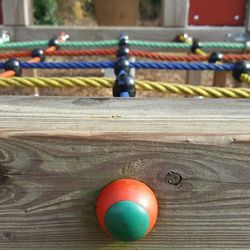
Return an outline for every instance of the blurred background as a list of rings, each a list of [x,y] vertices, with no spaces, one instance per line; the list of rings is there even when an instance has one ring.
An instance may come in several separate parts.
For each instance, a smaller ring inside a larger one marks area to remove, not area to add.
[[[149,26],[159,26],[160,20],[161,0],[108,0],[110,1],[102,0],[33,0],[34,18],[35,25],[65,25],[69,26],[86,25],[127,25],[131,26],[136,25]]]

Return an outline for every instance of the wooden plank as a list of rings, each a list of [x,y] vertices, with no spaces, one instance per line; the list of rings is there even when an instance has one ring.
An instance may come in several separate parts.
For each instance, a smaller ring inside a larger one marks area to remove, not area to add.
[[[187,71],[186,78],[186,84],[197,85],[201,85],[202,79],[202,72],[200,71]]]
[[[227,76],[227,72],[225,72],[215,71],[214,74],[213,82],[213,86],[221,87],[225,87],[226,85]]]
[[[233,83],[233,87],[236,88],[240,88],[242,85],[242,83],[238,81],[234,81]]]
[[[249,233],[250,227],[250,179],[250,100],[201,100],[193,99],[165,100],[120,99],[98,98],[86,99],[80,98],[3,96],[0,100],[0,183],[1,187],[0,204],[0,249],[157,249],[210,248],[247,248],[250,243]],[[115,179],[125,177],[134,178],[146,182],[155,190],[159,203],[160,212],[158,222],[152,233],[139,242],[121,244],[107,239],[100,230],[95,217],[95,200],[99,190],[107,183]],[[171,170],[182,176],[182,181],[176,186],[169,184],[166,180],[166,176]]]
[[[3,17],[2,4],[2,0],[0,0],[0,24],[3,24]]]
[[[25,26],[32,25],[33,23],[33,15],[32,0],[2,0],[3,21],[3,24],[7,26],[9,25],[14,26]]]
[[[246,9],[245,25],[246,32],[250,32],[250,0],[247,0]]]
[[[219,99],[213,99],[197,100],[192,98],[175,100],[159,99],[134,99],[86,98],[58,97],[45,97],[1,96],[0,101],[0,127],[2,131],[13,130],[17,133],[34,131],[59,133],[61,130],[68,133],[83,133],[84,131],[88,134],[92,132],[98,133],[121,132],[127,133],[134,132],[156,133],[161,132],[171,133],[175,137],[181,134],[185,133],[191,136],[195,132],[204,135],[208,132],[228,134],[239,131],[245,134],[250,131],[248,124],[250,120],[250,100],[228,99],[223,100]]]
[[[189,8],[189,0],[162,0],[162,16],[161,20],[162,26],[169,27],[186,27],[187,25],[188,14]]]
[[[48,39],[59,34],[64,31],[71,36],[71,40],[83,40],[90,41],[110,39],[117,39],[121,31],[119,27],[83,27],[51,26],[31,26],[27,27],[16,27],[13,29],[15,36],[15,41],[26,41],[41,40]],[[123,27],[123,31],[131,37],[131,39],[161,41],[171,41],[178,35],[182,33],[186,32],[192,36],[202,41],[224,41],[228,33],[244,33],[245,31],[244,27],[223,27],[219,28],[213,27],[197,27],[177,28],[145,27]]]
[[[105,0],[93,0],[93,1],[95,8],[95,12],[96,18],[98,25],[107,26],[136,26],[136,25],[138,21],[138,16],[139,0],[125,0],[127,1],[119,0],[109,0],[108,2]]]

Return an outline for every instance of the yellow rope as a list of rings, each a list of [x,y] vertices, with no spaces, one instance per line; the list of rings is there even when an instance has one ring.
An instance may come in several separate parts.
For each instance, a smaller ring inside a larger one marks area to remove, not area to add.
[[[183,95],[194,96],[199,96],[221,98],[250,98],[250,89],[246,88],[227,88],[211,87],[199,86],[187,85],[171,83],[167,83],[147,81],[141,81],[136,81],[136,86],[138,90],[154,91],[171,93]],[[114,82],[112,79],[104,78],[72,77],[68,77],[58,78],[60,77],[48,78],[14,77],[12,78],[0,78],[0,87],[55,87],[59,88],[62,87],[86,87],[107,88],[111,88]],[[247,77],[250,79],[250,76]]]
[[[240,81],[245,83],[250,84],[250,75],[248,74],[241,74],[240,79]]]
[[[195,54],[202,56],[208,56],[208,54],[202,50],[198,48],[196,49],[195,50]]]

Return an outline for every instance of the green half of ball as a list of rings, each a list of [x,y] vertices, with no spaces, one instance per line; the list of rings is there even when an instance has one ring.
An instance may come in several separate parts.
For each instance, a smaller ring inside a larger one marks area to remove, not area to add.
[[[105,216],[105,225],[107,230],[112,237],[118,240],[125,241],[135,241],[140,239],[145,236],[150,224],[150,219],[148,214],[146,210],[140,205],[134,202],[130,201],[122,201],[114,204],[109,208]]]

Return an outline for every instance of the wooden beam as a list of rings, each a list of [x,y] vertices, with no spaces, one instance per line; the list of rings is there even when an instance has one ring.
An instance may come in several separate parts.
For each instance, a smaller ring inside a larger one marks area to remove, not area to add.
[[[202,79],[202,72],[200,71],[195,71],[189,70],[188,72],[187,70],[186,77],[186,84],[197,85],[201,85]]]
[[[246,32],[248,32],[249,34],[250,30],[250,0],[246,0],[246,13],[245,22],[245,26]]]
[[[65,97],[45,97],[1,96],[0,103],[0,182],[1,187],[0,204],[0,249],[126,249],[221,248],[247,248],[250,243],[249,233],[250,229],[249,209],[250,205],[250,142],[250,102],[246,100],[188,99],[173,100],[169,99],[123,99],[95,98],[89,99]],[[158,198],[160,211],[158,221],[152,233],[139,242],[121,244],[108,239],[99,228],[95,215],[95,200],[100,189],[109,182],[115,179],[124,177],[137,179],[145,182],[153,188]],[[182,180],[177,186],[169,184],[166,177],[171,170],[182,176]]]
[[[242,83],[238,81],[234,80],[233,82],[233,86],[234,88],[238,88],[242,87]]]
[[[7,26],[28,26],[33,24],[33,11],[32,0],[2,0],[3,21],[3,24]]]
[[[15,37],[16,41],[25,41],[42,40],[52,38],[50,37],[60,34],[63,30],[71,36],[71,40],[84,40],[89,41],[111,39],[117,39],[121,31],[120,27],[83,27],[51,26],[31,26],[27,27],[14,27],[13,30]],[[171,41],[178,35],[185,32],[189,33],[191,37],[192,36],[202,41],[224,41],[227,34],[230,33],[244,33],[245,30],[244,27],[194,27],[180,28],[144,27],[124,27],[122,30],[129,35],[132,39],[162,41]],[[4,26],[1,28],[5,28]]]
[[[226,85],[227,76],[227,72],[223,71],[224,72],[219,71],[215,71],[214,74],[213,82],[213,86],[221,87],[225,87]]]
[[[169,27],[186,27],[187,25],[188,16],[189,6],[189,0],[162,0],[162,19],[161,17],[162,26]]]

